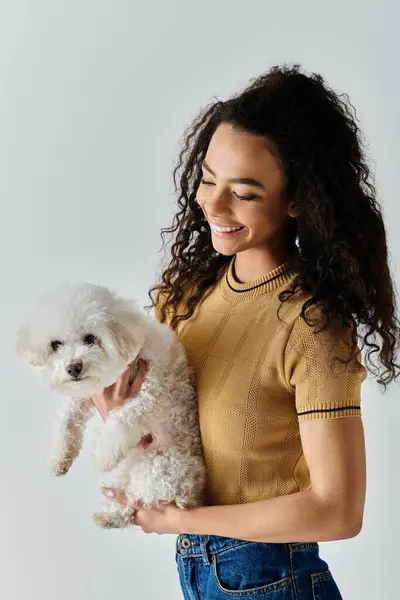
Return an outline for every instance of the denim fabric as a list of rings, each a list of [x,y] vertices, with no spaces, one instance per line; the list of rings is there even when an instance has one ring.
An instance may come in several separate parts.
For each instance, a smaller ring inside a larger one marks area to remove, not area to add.
[[[218,536],[179,534],[176,540],[176,551],[175,558],[184,600],[225,600],[229,598],[254,598],[270,600],[342,600],[342,597],[326,562],[319,557],[319,543],[274,543],[252,542]]]

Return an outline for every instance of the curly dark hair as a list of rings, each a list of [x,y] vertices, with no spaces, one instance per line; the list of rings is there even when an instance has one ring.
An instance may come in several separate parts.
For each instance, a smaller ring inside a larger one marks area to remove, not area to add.
[[[345,327],[352,327],[350,356],[356,349],[359,325],[365,325],[364,345],[369,346],[368,358],[380,349],[379,359],[385,369],[378,383],[384,386],[398,377],[400,365],[394,363],[400,338],[394,287],[389,268],[385,226],[368,166],[362,151],[361,133],[345,101],[326,85],[321,75],[314,73],[308,76],[300,72],[300,65],[272,66],[267,73],[252,79],[244,90],[226,101],[217,100],[205,107],[184,132],[183,143],[173,175],[179,210],[174,217],[171,226],[160,231],[164,246],[164,234],[177,232],[171,251],[172,257],[159,282],[148,291],[153,308],[157,302],[152,295],[156,290],[166,298],[161,308],[161,322],[166,322],[167,313],[174,315],[168,325],[175,331],[180,319],[188,319],[207,289],[213,285],[225,269],[231,257],[219,253],[213,248],[210,229],[202,211],[195,199],[202,175],[201,166],[214,131],[222,123],[229,123],[238,130],[265,136],[274,148],[287,182],[285,193],[301,209],[298,217],[289,219],[286,232],[291,264],[298,272],[292,288],[280,292],[281,304],[300,290],[313,295],[302,306],[301,316],[311,326],[305,311],[312,305],[322,306],[322,329],[327,327],[331,319],[339,317]],[[186,313],[176,311],[187,289],[191,291],[185,302]],[[381,350],[376,342],[378,332],[383,340]],[[178,187],[177,173],[182,168]]]

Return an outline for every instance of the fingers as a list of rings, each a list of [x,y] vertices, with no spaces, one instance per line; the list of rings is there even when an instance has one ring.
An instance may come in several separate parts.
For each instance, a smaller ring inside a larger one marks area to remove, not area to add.
[[[109,488],[105,487],[101,487],[101,492],[109,498],[113,499],[118,502],[126,505],[130,504],[130,503],[124,491],[120,489]]]
[[[100,487],[103,494],[121,504],[133,506],[137,508],[142,508],[143,504],[141,500],[134,501],[129,499],[126,495],[125,491],[121,489],[110,488],[106,487]]]

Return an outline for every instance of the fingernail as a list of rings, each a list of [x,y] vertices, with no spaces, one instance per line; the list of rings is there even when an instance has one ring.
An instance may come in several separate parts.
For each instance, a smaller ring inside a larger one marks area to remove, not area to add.
[[[108,488],[102,487],[101,490],[106,496],[110,498],[114,498],[115,496],[115,492],[112,488]]]

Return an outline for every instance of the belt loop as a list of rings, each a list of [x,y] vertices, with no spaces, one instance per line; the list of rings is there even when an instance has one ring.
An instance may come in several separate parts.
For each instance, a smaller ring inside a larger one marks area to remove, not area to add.
[[[207,545],[209,541],[209,535],[200,535],[200,547],[203,559],[204,564],[208,566],[210,565],[209,550],[207,547]]]

